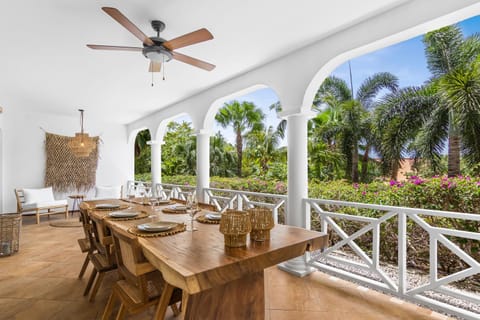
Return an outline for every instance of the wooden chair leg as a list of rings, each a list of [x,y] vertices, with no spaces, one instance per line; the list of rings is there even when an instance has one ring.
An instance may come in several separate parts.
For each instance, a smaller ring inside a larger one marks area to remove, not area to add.
[[[79,279],[82,279],[87,267],[90,260],[89,259],[88,254],[87,254],[83,263],[82,267],[78,276]]]
[[[175,287],[166,282],[165,281],[165,285],[157,307],[154,319],[164,319],[165,317],[166,312]]]
[[[122,302],[119,309],[119,310],[116,317],[116,320],[122,320],[124,318],[125,312],[126,308],[125,310],[125,306]]]
[[[99,272],[97,278],[90,294],[89,302],[93,302],[103,279],[105,275],[105,272]]]
[[[68,204],[65,209],[65,219],[68,219]]]
[[[112,312],[115,300],[115,289],[112,289],[112,291],[107,302],[104,312],[102,316],[102,320],[108,320],[110,317],[111,312]]]
[[[84,296],[88,295],[88,294],[97,274],[97,270],[94,267],[91,274],[86,287],[83,294]]]
[[[38,208],[36,211],[36,224],[39,224],[40,222],[40,214]]]

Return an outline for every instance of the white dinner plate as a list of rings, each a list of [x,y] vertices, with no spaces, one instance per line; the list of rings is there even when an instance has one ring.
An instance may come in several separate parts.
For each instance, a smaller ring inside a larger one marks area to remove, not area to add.
[[[180,210],[178,211],[186,210],[186,206],[185,205],[181,205],[177,204],[175,205],[169,206],[169,209],[174,210]]]
[[[221,214],[219,213],[215,213],[209,212],[211,213],[206,213],[205,216],[207,219],[212,220],[220,220],[221,218]]]
[[[133,211],[116,211],[109,213],[110,218],[111,217],[120,218],[126,218],[135,217],[139,215],[140,213],[141,212]]]
[[[177,224],[178,223],[163,221],[159,221],[157,222],[153,222],[141,224],[137,226],[138,229],[143,231],[152,232],[167,231],[174,228]]]
[[[102,203],[100,204],[96,204],[95,207],[97,209],[113,209],[118,208],[121,206],[118,204],[112,204],[106,203]]]

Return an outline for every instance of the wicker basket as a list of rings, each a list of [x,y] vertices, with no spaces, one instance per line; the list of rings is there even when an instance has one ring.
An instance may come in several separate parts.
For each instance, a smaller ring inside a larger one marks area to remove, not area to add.
[[[19,250],[19,239],[21,224],[22,219],[20,214],[0,214],[0,257],[12,255]]]
[[[274,227],[274,223],[272,211],[270,209],[262,208],[254,208],[246,210],[250,216],[252,228],[250,235],[250,239],[254,241],[264,241],[270,239],[270,230]]]
[[[225,213],[223,213],[220,222],[220,232],[224,234],[225,247],[241,247],[246,246],[246,238],[247,234],[251,231],[251,224],[248,212],[243,211],[229,210]]]

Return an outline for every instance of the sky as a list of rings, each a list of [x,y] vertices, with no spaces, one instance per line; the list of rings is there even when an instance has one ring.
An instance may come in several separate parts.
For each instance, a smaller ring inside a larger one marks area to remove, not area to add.
[[[361,83],[368,77],[378,72],[389,72],[398,77],[400,87],[413,86],[419,86],[429,79],[430,75],[427,66],[422,39],[423,36],[419,36],[350,60],[352,71],[353,90],[356,92]],[[278,98],[273,90],[268,88],[264,88],[235,99],[239,101],[247,101],[252,102],[263,110],[266,115],[265,126],[272,126],[276,127],[280,121],[277,117],[275,111],[269,110],[269,106],[278,101]],[[463,32],[464,36],[469,36],[480,31],[480,16],[476,16],[458,23]],[[348,61],[333,70],[332,75],[343,79],[349,83],[349,72]],[[212,133],[220,131],[225,138],[231,143],[235,142],[233,131],[231,128],[224,129],[216,123]],[[189,121],[188,118],[184,119],[179,119],[176,121]],[[281,145],[285,145],[285,141],[282,141]]]

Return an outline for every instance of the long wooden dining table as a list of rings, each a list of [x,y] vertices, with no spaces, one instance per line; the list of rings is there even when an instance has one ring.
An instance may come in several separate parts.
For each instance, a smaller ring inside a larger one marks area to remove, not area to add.
[[[196,221],[195,226],[198,230],[194,232],[186,231],[167,236],[149,237],[138,237],[143,253],[150,263],[160,270],[165,280],[170,284],[183,290],[182,309],[181,319],[265,319],[264,269],[302,255],[307,251],[324,249],[327,244],[327,234],[296,227],[277,224],[271,231],[270,241],[256,242],[248,239],[245,247],[231,248],[224,246],[224,235],[220,233],[218,224],[206,224]],[[105,211],[95,211],[95,204],[102,203],[128,205],[130,209],[147,212],[151,217],[137,220],[117,221],[113,218],[105,218],[106,226],[113,226],[126,230],[133,226],[152,221],[152,216],[156,216],[155,220],[168,221],[190,224],[189,214],[170,214],[162,213],[163,206],[156,207],[153,211],[151,206],[131,203],[121,200],[84,201],[83,205],[88,206],[90,214],[106,217]]]

